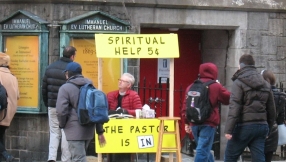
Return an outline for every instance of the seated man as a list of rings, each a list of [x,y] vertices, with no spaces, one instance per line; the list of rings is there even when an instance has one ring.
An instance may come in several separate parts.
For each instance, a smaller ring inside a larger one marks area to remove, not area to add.
[[[134,76],[129,73],[124,73],[118,81],[119,81],[118,86],[119,90],[113,91],[108,93],[107,96],[108,100],[109,110],[116,111],[116,113],[120,114],[121,113],[125,114],[127,113],[131,115],[135,116],[135,110],[138,109],[142,109],[142,106],[140,98],[137,92],[130,89],[134,83],[135,81]],[[109,161],[112,162],[118,161],[115,159],[119,159],[123,162],[128,162],[133,161],[134,157],[133,154],[111,154]]]
[[[127,110],[128,114],[135,116],[135,109],[142,109],[142,106],[140,98],[137,92],[134,91],[130,89],[134,83],[135,81],[134,76],[129,73],[124,73],[119,80],[118,86],[119,90],[113,91],[108,93],[107,96],[108,100],[109,110],[116,110],[122,112],[123,114],[125,110],[126,112]]]

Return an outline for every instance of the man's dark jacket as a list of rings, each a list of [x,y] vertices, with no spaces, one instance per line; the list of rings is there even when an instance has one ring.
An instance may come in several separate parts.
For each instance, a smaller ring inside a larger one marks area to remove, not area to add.
[[[264,78],[259,74],[254,66],[247,66],[243,67],[235,73],[232,79],[234,80],[232,87],[230,99],[229,112],[226,124],[225,131],[226,134],[232,134],[234,128],[236,124],[240,124],[244,125],[251,124],[268,124],[270,131],[273,124],[276,119],[276,111],[274,102],[273,95],[270,84],[264,80]]]
[[[55,109],[56,105],[57,97],[59,89],[65,82],[66,84],[66,78],[64,73],[63,72],[69,62],[72,62],[72,60],[68,58],[62,57],[59,60],[49,65],[46,69],[45,74],[43,78],[42,87],[42,93],[43,101],[46,107],[54,107]]]

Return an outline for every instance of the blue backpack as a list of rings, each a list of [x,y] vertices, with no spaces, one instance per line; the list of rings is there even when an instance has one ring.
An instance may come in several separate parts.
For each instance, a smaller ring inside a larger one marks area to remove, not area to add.
[[[81,125],[86,125],[94,123],[105,123],[109,121],[108,112],[108,102],[105,93],[100,90],[96,89],[92,84],[86,84],[82,86],[81,85],[80,90],[79,99],[77,108],[78,120]]]

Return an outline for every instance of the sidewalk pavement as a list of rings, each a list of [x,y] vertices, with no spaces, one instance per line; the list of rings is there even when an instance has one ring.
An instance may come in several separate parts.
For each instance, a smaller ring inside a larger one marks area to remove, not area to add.
[[[186,155],[185,154],[181,154],[182,156],[182,161],[180,162],[194,162],[194,158]],[[98,162],[97,159],[97,157],[92,156],[88,156],[87,158],[88,162]],[[147,159],[144,155],[143,157],[139,156],[139,158],[137,162],[147,162]],[[162,162],[169,162],[169,160],[168,155],[164,155],[161,157],[163,157],[161,161]],[[155,162],[155,157],[154,155],[156,154],[150,154],[149,162]],[[223,162],[223,160],[215,160],[215,162]],[[279,161],[271,161],[274,162],[282,162],[283,160]],[[104,158],[103,162],[107,162],[106,158],[105,160]],[[239,160],[236,162],[243,162]],[[244,162],[251,162],[249,161],[243,161]],[[173,162],[178,162],[174,160]],[[118,162],[120,162],[119,160]],[[174,155],[175,157],[175,154]]]
[[[181,154],[182,156],[182,162],[194,162],[194,158],[186,155],[185,154]],[[97,162],[98,158],[97,160],[97,157],[92,156],[88,156],[87,159],[88,162]],[[165,155],[161,156],[163,157],[161,162],[169,162],[169,160],[168,155],[163,156]],[[147,158],[145,157],[139,157],[138,161],[136,162],[147,162]],[[155,159],[154,154],[152,155],[150,155],[149,162],[155,162]],[[107,160],[105,159],[103,159],[103,162],[107,162]],[[217,160],[214,162],[224,162],[222,161],[217,161]],[[176,162],[175,160],[172,162]],[[118,162],[120,162],[119,160]],[[174,155],[175,157],[175,154]]]

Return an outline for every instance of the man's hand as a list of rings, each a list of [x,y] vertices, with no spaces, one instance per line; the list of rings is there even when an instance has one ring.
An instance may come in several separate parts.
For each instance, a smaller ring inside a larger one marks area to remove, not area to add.
[[[118,114],[129,114],[127,110],[122,108],[117,108],[116,111]]]
[[[192,131],[190,126],[186,124],[185,125],[185,129],[186,133],[191,133]]]
[[[106,143],[106,141],[104,135],[102,134],[103,135],[98,135],[98,139],[100,147],[104,147]]]
[[[232,137],[232,135],[230,134],[225,134],[225,136],[229,141]]]

